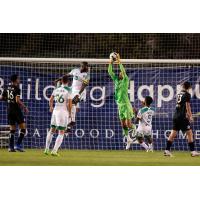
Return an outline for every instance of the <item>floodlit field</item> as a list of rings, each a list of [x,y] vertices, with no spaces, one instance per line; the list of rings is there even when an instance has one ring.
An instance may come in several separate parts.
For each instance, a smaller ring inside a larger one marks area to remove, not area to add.
[[[42,150],[33,150],[28,149],[25,153],[10,153],[5,150],[0,150],[0,165],[3,166],[64,166],[176,166],[180,165],[187,166],[196,165],[200,165],[200,157],[192,158],[188,152],[174,152],[174,157],[169,158],[163,156],[163,152],[158,151],[151,153],[147,153],[143,151],[107,151],[77,150],[64,150],[60,151],[60,157],[47,156],[43,154]]]

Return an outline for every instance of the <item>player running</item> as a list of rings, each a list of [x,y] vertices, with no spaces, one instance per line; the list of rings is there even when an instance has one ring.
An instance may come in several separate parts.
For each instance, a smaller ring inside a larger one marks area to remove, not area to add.
[[[86,101],[86,89],[85,89],[89,83],[90,77],[88,63],[83,61],[80,68],[73,69],[68,75],[73,77],[73,80],[71,88],[72,88],[72,105],[71,118],[69,122],[70,122],[67,128],[67,132],[71,132],[71,128],[75,125],[76,119],[76,114],[79,110],[80,107],[79,104],[80,101]],[[56,82],[60,80],[58,79],[57,79]]]
[[[150,106],[153,101],[152,97],[148,96],[146,96],[144,102],[142,102],[144,105],[138,112],[136,120],[138,122],[139,120],[139,124],[136,133],[137,131],[137,139],[139,143],[147,152],[149,151],[153,151],[153,147],[152,142],[153,142],[152,137],[152,118],[154,114],[154,109],[151,107]],[[144,141],[144,139],[146,139],[148,143],[148,146]]]
[[[23,113],[22,111],[23,109],[25,113],[28,113],[29,112],[27,108],[24,104],[20,99],[20,94],[21,92],[19,87],[20,81],[20,77],[19,79],[18,75],[12,75],[10,79],[11,81],[11,85],[10,85],[5,89],[4,90],[1,99],[7,101],[8,107],[8,124],[10,125],[9,144],[9,152],[16,152],[16,150],[20,152],[24,152],[24,150],[22,147],[22,142],[26,133],[26,126]],[[14,146],[14,137],[16,130],[16,125],[17,123],[20,129],[20,133],[17,140],[16,146]]]
[[[182,91],[177,95],[176,106],[176,107],[173,118],[173,128],[167,142],[166,150],[164,151],[164,155],[167,156],[172,156],[170,149],[174,140],[176,136],[178,131],[181,130],[181,131],[186,133],[187,138],[189,147],[191,152],[191,157],[200,156],[200,153],[197,152],[193,149],[195,149],[194,145],[193,134],[191,127],[191,122],[193,122],[193,120],[190,103],[191,96],[189,92],[190,87],[191,89],[191,84],[188,82],[184,82],[182,86]]]
[[[120,72],[119,76],[115,75],[115,74],[113,71],[113,65],[114,61],[112,58],[108,67],[108,72],[110,76],[114,82],[115,92],[115,99],[118,106],[119,117],[121,122],[121,124],[123,131],[123,135],[127,137],[127,147],[129,147],[132,142],[132,140],[130,137],[129,132],[129,128],[131,131],[135,130],[135,125],[132,124],[132,118],[134,117],[134,113],[128,95],[129,79],[126,73],[125,69],[121,63],[119,54],[117,54],[117,58],[116,62],[119,66],[121,72]]]
[[[57,152],[62,143],[65,132],[66,126],[67,128],[68,121],[71,116],[72,101],[71,98],[71,90],[68,86],[68,77],[66,74],[62,79],[62,85],[54,90],[49,100],[50,112],[52,112],[51,124],[51,128],[47,135],[46,140],[46,145],[44,153],[47,155],[49,154],[49,149],[53,136],[57,129],[58,131],[58,135],[53,149],[51,153],[52,156],[58,156]],[[55,106],[53,109],[53,103],[55,99]]]

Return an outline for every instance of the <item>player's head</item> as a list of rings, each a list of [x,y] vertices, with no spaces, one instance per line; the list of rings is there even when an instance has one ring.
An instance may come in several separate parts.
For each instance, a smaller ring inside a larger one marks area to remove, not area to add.
[[[184,90],[188,90],[192,88],[190,87],[192,87],[190,82],[187,81],[183,83],[182,86]]]
[[[144,102],[146,106],[150,106],[153,101],[152,97],[148,96],[146,96]]]
[[[64,85],[68,83],[69,80],[68,75],[64,75],[62,78],[61,82],[63,83],[61,84],[65,84]]]
[[[17,74],[13,74],[10,78],[10,79],[13,85],[14,84],[18,84],[16,85],[20,84],[20,79],[18,75]]]
[[[88,72],[88,63],[86,62],[82,62],[81,65],[80,69],[81,73],[84,72]]]
[[[121,80],[123,79],[123,73],[121,71],[119,74],[119,78],[118,76],[119,80]]]

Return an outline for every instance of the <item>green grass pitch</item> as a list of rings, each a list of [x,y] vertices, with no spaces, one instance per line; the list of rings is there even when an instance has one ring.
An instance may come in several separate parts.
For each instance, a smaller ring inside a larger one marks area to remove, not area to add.
[[[151,152],[148,153],[144,151],[120,151],[116,150],[108,151],[98,150],[100,151],[88,150],[60,150],[60,157],[53,157],[50,155],[48,156],[44,155],[42,150],[34,149],[27,149],[25,153],[15,152],[17,153],[10,153],[5,149],[0,149],[0,166],[191,166],[200,165],[200,157],[191,157],[189,152],[173,152],[174,157],[164,157],[163,152],[159,151]]]

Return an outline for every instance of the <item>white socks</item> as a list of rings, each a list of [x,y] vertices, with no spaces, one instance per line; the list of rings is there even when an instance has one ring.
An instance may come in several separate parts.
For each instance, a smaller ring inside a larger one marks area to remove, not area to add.
[[[129,142],[133,142],[133,141],[128,133],[127,138],[128,143]]]
[[[75,122],[76,116],[76,106],[74,105],[72,105],[71,114],[71,119],[74,123]]]
[[[143,143],[139,144],[146,150],[150,149],[149,148],[145,143],[144,141]]]
[[[54,147],[52,152],[57,153],[58,150],[62,143],[64,136],[64,134],[58,134]]]
[[[46,149],[49,150],[50,145],[52,141],[53,135],[54,134],[50,131],[49,131],[46,137]]]

